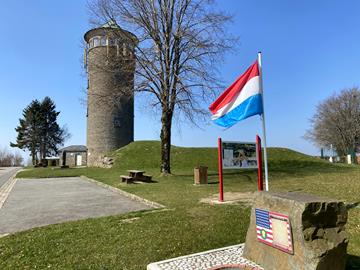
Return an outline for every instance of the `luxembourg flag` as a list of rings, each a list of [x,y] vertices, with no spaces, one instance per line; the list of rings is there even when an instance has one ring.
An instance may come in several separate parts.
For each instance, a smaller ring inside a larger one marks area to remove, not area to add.
[[[253,65],[248,68],[244,74],[243,74],[212,103],[209,108],[212,114],[212,119],[216,124],[227,128],[232,126],[239,121],[243,120],[254,115],[263,114],[263,105],[261,85],[260,70],[258,60]]]

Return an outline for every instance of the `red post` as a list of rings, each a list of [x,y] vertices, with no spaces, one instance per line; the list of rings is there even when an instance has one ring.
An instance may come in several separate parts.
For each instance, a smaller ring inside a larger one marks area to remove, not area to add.
[[[223,202],[224,198],[223,193],[223,172],[222,155],[222,142],[221,138],[218,138],[218,165],[219,183],[219,201],[222,202]]]
[[[257,134],[256,139],[256,148],[257,154],[258,172],[258,189],[259,191],[263,191],[263,180],[262,163],[262,152],[261,143],[261,139]]]

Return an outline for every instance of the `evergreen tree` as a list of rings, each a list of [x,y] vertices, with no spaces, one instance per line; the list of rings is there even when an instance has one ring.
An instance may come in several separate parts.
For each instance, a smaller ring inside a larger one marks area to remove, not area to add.
[[[29,150],[31,155],[33,164],[37,164],[39,160],[46,158],[49,155],[56,155],[58,150],[58,146],[63,145],[64,141],[69,137],[69,135],[65,127],[61,128],[57,122],[57,118],[60,113],[56,111],[56,107],[54,102],[49,97],[45,97],[41,103],[37,100],[32,101],[23,111],[23,118],[19,120],[19,126],[14,130],[18,133],[16,143],[9,144],[13,147],[17,147],[23,150]]]
[[[40,123],[40,109],[41,105],[38,100],[33,100],[23,111],[23,118],[19,120],[19,126],[15,128],[16,132],[18,133],[16,143],[10,143],[11,147],[17,147],[23,150],[29,150],[32,158],[32,163],[35,164],[38,162],[37,152],[38,153],[40,143],[39,139]]]
[[[60,113],[55,110],[56,108],[55,104],[49,97],[45,97],[41,104],[41,111],[40,115],[41,119],[40,142],[40,153],[41,159],[43,159],[50,155],[56,155],[58,151],[58,146],[63,144],[69,135],[66,129],[59,126],[57,122],[57,118]]]

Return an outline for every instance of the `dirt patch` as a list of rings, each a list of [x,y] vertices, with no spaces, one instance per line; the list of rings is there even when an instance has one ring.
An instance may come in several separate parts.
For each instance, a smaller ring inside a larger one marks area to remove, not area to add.
[[[225,192],[224,195],[224,200],[223,202],[219,202],[219,194],[214,194],[211,196],[206,198],[202,198],[200,201],[201,203],[214,204],[225,204],[240,203],[244,203],[249,206],[251,206],[253,202],[254,194],[253,192]]]

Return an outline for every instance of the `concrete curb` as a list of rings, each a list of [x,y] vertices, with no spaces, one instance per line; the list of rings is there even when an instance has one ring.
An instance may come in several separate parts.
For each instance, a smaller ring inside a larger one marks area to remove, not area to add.
[[[17,177],[16,179],[15,177],[18,171],[16,171],[9,179],[7,182],[0,187],[0,209],[2,208],[8,197],[11,191],[15,185],[17,181]]]
[[[114,187],[101,182],[87,177],[82,175],[81,174],[80,178],[85,180],[96,184],[102,187],[110,190],[114,192],[134,200],[145,204],[153,208],[157,209],[166,208],[165,206],[160,204],[143,198]]]

